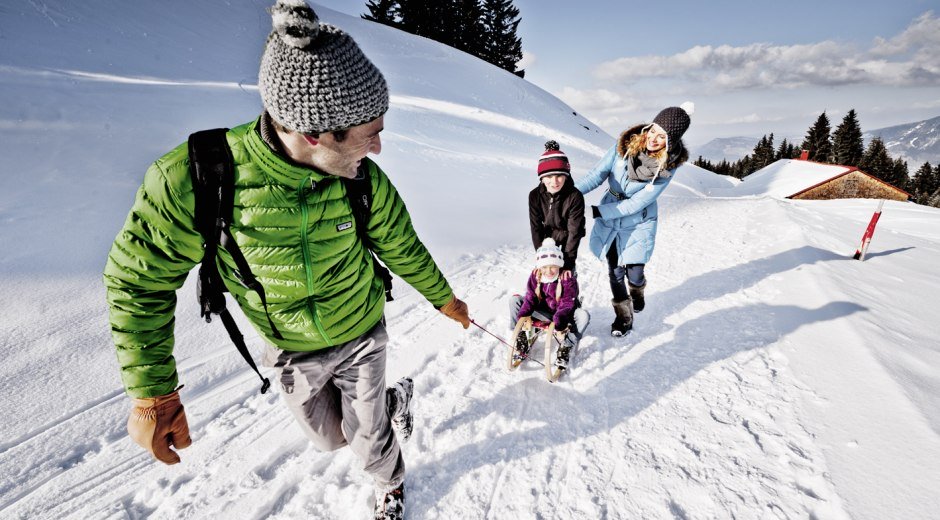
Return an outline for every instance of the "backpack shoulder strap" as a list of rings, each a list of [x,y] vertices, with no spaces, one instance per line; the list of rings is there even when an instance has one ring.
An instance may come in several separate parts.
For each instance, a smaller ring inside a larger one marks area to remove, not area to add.
[[[267,313],[266,301],[263,290],[252,274],[245,259],[231,235],[229,224],[232,217],[234,204],[234,161],[226,137],[228,129],[219,128],[197,132],[190,135],[188,142],[190,169],[195,199],[194,222],[205,243],[203,259],[200,266],[197,290],[201,316],[210,322],[212,314],[218,314],[238,351],[262,381],[261,394],[265,393],[270,386],[270,381],[261,375],[234,320],[226,307],[224,293],[226,289],[219,273],[216,260],[219,245],[230,253],[243,279],[242,283],[258,293]],[[268,315],[268,320],[274,335],[280,339],[280,334]]]
[[[382,279],[385,290],[386,301],[393,301],[392,292],[392,278],[388,269],[380,263],[373,250],[372,243],[367,233],[368,222],[372,211],[372,186],[369,168],[364,161],[358,169],[358,174],[356,178],[342,178],[356,223],[357,234],[364,246],[368,249],[373,260],[374,271]]]
[[[227,129],[220,128],[196,132],[190,135],[188,142],[190,169],[195,198],[195,221],[196,227],[208,245],[217,242],[217,235],[215,235],[216,222],[220,215],[225,215],[221,208],[225,201],[220,192],[224,180],[233,186],[233,159],[225,137]],[[230,213],[233,202],[229,201],[228,205]]]

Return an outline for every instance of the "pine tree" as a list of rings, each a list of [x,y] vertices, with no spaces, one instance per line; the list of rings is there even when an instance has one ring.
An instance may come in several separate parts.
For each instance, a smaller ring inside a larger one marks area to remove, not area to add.
[[[693,162],[694,165],[707,170],[714,172],[714,167],[711,162],[705,159],[700,155],[697,160]]]
[[[717,164],[714,171],[719,174],[724,175],[731,175],[731,165],[726,159],[722,159],[722,161]]]
[[[935,169],[934,172],[933,182],[932,186],[934,187],[933,191],[927,198],[925,202],[926,205],[940,208],[940,164],[938,164]]]
[[[453,47],[455,19],[451,0],[399,0],[400,28],[410,33],[428,38]]]
[[[764,136],[762,139],[762,143],[759,143],[758,148],[755,148],[753,167],[755,171],[775,162],[774,140],[774,136],[772,132],[769,136]]]
[[[518,9],[512,5],[512,0],[369,0],[366,6],[370,12],[360,16],[365,19],[389,25],[410,33],[428,38],[461,50],[507,70],[522,75],[514,66],[522,58],[521,39],[516,35],[520,21]]]
[[[398,0],[369,0],[366,6],[369,10],[369,14],[362,14],[361,18],[394,27],[400,26],[400,21],[399,14],[400,6]]]
[[[736,178],[741,179],[745,177],[756,170],[753,166],[753,159],[749,154],[737,161],[731,166],[731,175]]]
[[[833,133],[832,142],[833,159],[835,163],[848,166],[858,166],[864,151],[864,145],[861,128],[859,124],[855,110],[851,109],[846,115],[841,123]]]
[[[485,32],[483,7],[480,0],[456,0],[455,7],[455,18],[457,22],[454,29],[454,47],[477,57],[481,57]]]
[[[859,164],[859,169],[869,174],[886,182],[890,182],[894,167],[894,163],[890,157],[884,144],[880,138],[873,138],[865,151]]]
[[[830,162],[830,157],[832,153],[832,146],[830,136],[830,123],[825,111],[817,118],[817,120],[809,130],[800,148],[809,152],[809,160],[825,163]]]
[[[896,187],[906,191],[910,191],[910,184],[911,180],[909,174],[908,163],[901,158],[899,158],[893,161],[890,176],[888,182]]]
[[[774,156],[775,160],[786,159],[792,159],[792,150],[793,146],[788,141],[786,138],[784,138],[777,149]]]
[[[927,200],[936,188],[934,185],[934,172],[929,162],[925,162],[915,173],[911,185],[911,191],[913,192],[915,201],[919,204],[925,204]]]
[[[484,47],[482,55],[483,59],[499,67],[511,72],[516,72],[516,63],[522,59],[521,40],[517,35],[518,24],[522,21],[519,17],[519,9],[512,5],[512,0],[483,0],[485,34]]]

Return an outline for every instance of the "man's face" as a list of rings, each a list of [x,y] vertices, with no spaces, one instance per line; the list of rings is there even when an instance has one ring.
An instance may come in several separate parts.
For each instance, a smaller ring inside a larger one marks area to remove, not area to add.
[[[313,148],[312,159],[316,167],[329,174],[347,178],[354,178],[361,162],[369,153],[377,155],[381,152],[381,142],[379,134],[384,128],[384,115],[365,124],[349,128],[346,132],[345,138],[341,141],[337,141],[333,133],[321,134]]]
[[[559,174],[557,175],[547,175],[543,176],[541,180],[546,189],[551,195],[560,191],[564,185],[567,176]]]

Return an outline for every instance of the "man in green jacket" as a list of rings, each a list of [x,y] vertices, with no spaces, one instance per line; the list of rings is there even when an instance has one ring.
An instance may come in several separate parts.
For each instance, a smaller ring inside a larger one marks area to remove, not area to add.
[[[455,294],[414,230],[404,204],[386,174],[366,155],[379,153],[389,90],[383,77],[348,34],[320,20],[303,0],[279,0],[271,10],[274,28],[267,40],[259,74],[259,88],[265,111],[258,119],[229,131],[226,137],[234,158],[235,186],[232,234],[267,296],[267,313],[257,293],[241,286],[232,257],[220,247],[217,262],[224,284],[267,344],[263,364],[276,370],[284,401],[308,437],[323,451],[349,445],[375,480],[378,519],[402,514],[404,465],[392,424],[402,438],[410,432],[410,378],[385,389],[386,333],[384,322],[384,284],[375,272],[369,251],[363,244],[341,178],[370,175],[373,205],[365,229],[375,253],[391,271],[414,287],[445,315],[469,327],[468,308]],[[194,195],[185,143],[151,164],[126,222],[111,248],[104,274],[112,331],[124,386],[134,405],[128,424],[130,436],[163,463],[174,464],[180,460],[175,450],[190,445],[187,421],[177,390],[179,382],[173,355],[176,290],[202,258],[204,242],[194,222]]]

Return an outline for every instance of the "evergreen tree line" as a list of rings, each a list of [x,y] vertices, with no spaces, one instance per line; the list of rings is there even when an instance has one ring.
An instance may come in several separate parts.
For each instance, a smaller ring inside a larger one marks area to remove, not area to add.
[[[370,13],[361,15],[362,18],[400,29],[409,33],[429,38],[468,53],[506,70],[523,76],[524,72],[516,69],[516,63],[522,59],[521,41],[516,32],[521,19],[519,11],[510,0],[369,0],[366,5]]]
[[[816,162],[857,167],[866,173],[913,194],[916,203],[940,207],[940,163],[934,168],[927,162],[915,173],[914,178],[910,178],[907,162],[900,158],[892,160],[882,139],[875,138],[865,147],[856,112],[853,108],[846,115],[835,131],[831,131],[830,121],[824,111],[809,129],[801,145],[797,147],[785,139],[775,148],[773,134],[763,136],[750,154],[737,161],[731,162],[725,160],[715,163],[700,157],[693,164],[720,174],[729,175],[740,179],[780,159],[791,159],[799,157],[802,151],[808,152],[808,159]]]

